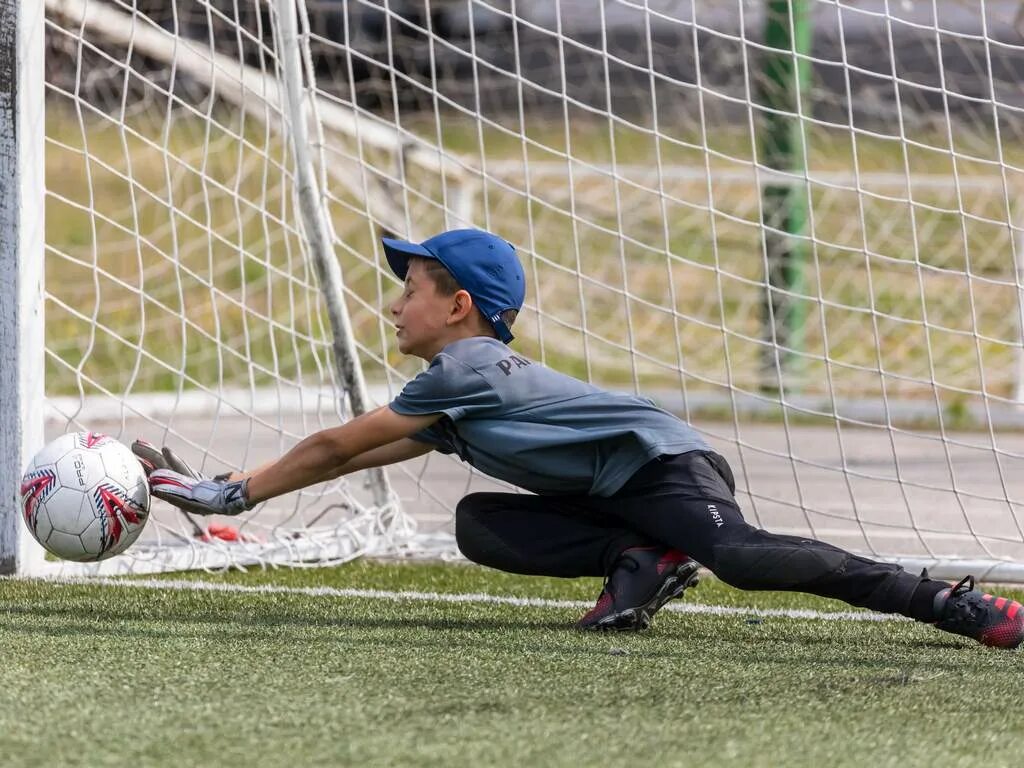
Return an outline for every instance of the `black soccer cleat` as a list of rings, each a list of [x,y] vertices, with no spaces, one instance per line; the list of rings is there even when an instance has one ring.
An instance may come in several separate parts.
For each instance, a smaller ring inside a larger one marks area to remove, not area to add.
[[[616,562],[594,607],[577,622],[576,627],[581,630],[597,631],[604,630],[642,630],[648,627],[654,614],[669,600],[682,596],[685,590],[697,584],[699,564],[678,550],[655,547],[634,547],[624,551]]]
[[[935,597],[936,627],[949,632],[970,637],[987,646],[1009,649],[1014,649],[1020,646],[1024,640],[1024,607],[1019,602],[974,590],[974,577],[968,576],[950,589],[941,590]]]

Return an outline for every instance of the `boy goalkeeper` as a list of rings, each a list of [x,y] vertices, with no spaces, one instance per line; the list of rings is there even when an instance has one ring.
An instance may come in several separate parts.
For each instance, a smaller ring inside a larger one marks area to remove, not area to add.
[[[877,611],[901,614],[992,646],[1016,649],[1024,639],[1024,610],[1019,603],[976,591],[971,576],[954,586],[861,557],[819,541],[770,533],[746,524],[734,497],[734,480],[728,464],[689,425],[638,396],[609,393],[509,351],[510,328],[524,300],[525,276],[511,244],[478,229],[442,233],[420,244],[383,239],[389,265],[404,282],[403,293],[391,306],[400,351],[431,363],[388,405],[307,437],[278,460],[254,472],[207,479],[196,477],[166,449],[161,453],[142,441],[132,446],[149,470],[152,493],[187,511],[202,514],[237,514],[267,499],[358,470],[402,461],[434,450],[453,454],[485,473],[534,493],[473,493],[462,499],[456,509],[456,538],[462,553],[473,561],[508,572],[565,577],[603,576],[607,579],[595,606],[577,622],[580,629],[644,629],[659,608],[697,582],[698,562],[735,587],[754,590],[793,590],[834,598]]]

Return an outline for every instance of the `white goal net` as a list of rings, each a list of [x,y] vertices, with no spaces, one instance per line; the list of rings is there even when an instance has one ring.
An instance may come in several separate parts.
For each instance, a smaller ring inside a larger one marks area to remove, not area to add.
[[[491,229],[516,244],[531,284],[516,328],[518,352],[609,388],[641,392],[694,423],[737,470],[739,501],[751,522],[940,573],[1024,580],[1024,208],[1024,38],[1017,0],[725,0],[709,2],[670,0],[45,0],[45,400],[22,419],[45,418],[46,437],[81,428],[170,445],[207,473],[260,464],[309,434],[388,401],[423,364],[398,355],[386,306],[397,290],[378,243],[383,233],[417,240],[458,225]],[[140,544],[101,567],[109,571],[335,562],[365,553],[453,554],[452,508],[463,493],[497,486],[448,457],[436,455],[366,477],[352,477],[273,501],[235,521],[192,521],[160,504]]]

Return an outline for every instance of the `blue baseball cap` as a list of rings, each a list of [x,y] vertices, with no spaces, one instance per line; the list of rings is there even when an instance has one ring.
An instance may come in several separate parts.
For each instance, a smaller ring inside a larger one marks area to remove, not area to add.
[[[475,229],[460,229],[441,233],[418,244],[389,238],[381,238],[387,260],[393,272],[401,279],[405,279],[411,257],[436,259],[451,273],[460,286],[469,293],[477,307],[491,324],[500,340],[507,344],[514,338],[500,314],[509,309],[520,310],[525,297],[525,275],[512,245],[503,239],[486,231]]]

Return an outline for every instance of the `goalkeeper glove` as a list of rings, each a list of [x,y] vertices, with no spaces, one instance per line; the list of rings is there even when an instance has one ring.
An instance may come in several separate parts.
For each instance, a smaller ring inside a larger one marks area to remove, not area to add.
[[[246,495],[247,480],[228,482],[231,473],[225,473],[210,479],[193,469],[169,448],[165,447],[160,450],[144,440],[136,440],[130,447],[146,471],[152,494],[185,511],[203,515],[220,514],[234,515],[251,508]]]
[[[150,489],[153,495],[186,511],[202,515],[236,515],[253,507],[247,496],[248,478],[236,481],[228,481],[220,478],[208,479],[197,479],[169,469],[156,469],[149,474]]]

